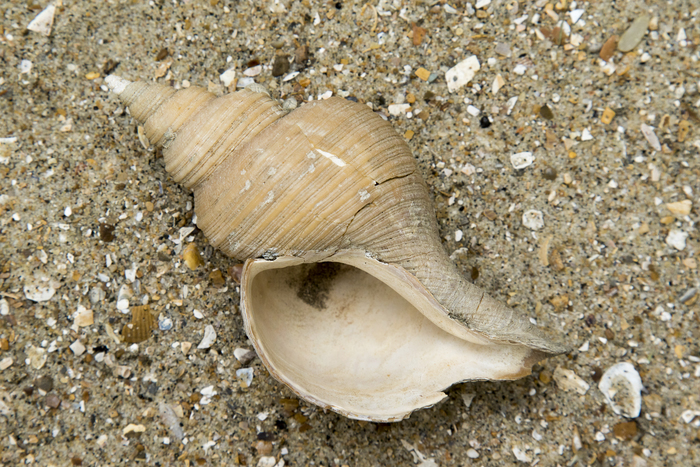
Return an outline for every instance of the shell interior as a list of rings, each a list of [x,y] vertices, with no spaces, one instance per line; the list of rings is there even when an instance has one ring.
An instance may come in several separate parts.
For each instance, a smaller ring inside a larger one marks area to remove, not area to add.
[[[243,312],[247,330],[259,354],[273,374],[303,398],[353,418],[376,421],[396,421],[404,418],[417,408],[433,405],[447,396],[441,391],[458,381],[486,379],[514,379],[528,373],[533,360],[530,349],[515,345],[471,342],[448,333],[430,320],[418,309],[387,284],[359,267],[367,268],[366,263],[346,264],[335,262],[303,263],[297,258],[279,258],[275,261],[253,260],[246,262],[243,280]],[[375,261],[373,267],[387,266]]]

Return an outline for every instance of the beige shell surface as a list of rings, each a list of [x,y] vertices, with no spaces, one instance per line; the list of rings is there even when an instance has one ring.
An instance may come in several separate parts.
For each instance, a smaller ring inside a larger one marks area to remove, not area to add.
[[[143,123],[149,140],[162,147],[167,171],[194,192],[197,223],[211,244],[232,257],[247,261],[242,278],[242,307],[248,335],[271,373],[306,399],[353,417],[374,420],[397,420],[416,408],[431,405],[445,396],[441,390],[458,381],[478,379],[510,379],[526,375],[535,361],[567,350],[566,346],[465,279],[443,250],[429,193],[408,146],[395,130],[366,106],[338,98],[310,102],[287,114],[268,94],[245,90],[219,97],[195,87],[175,92],[167,86],[132,83],[111,76],[106,81],[127,105],[135,118]],[[330,279],[316,273],[306,282],[308,290],[325,289],[326,299],[306,302],[299,286],[314,268],[341,271]]]

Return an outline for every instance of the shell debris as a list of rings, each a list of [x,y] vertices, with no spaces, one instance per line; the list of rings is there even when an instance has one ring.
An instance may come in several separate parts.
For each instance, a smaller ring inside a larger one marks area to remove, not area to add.
[[[641,393],[643,387],[640,375],[631,363],[623,362],[614,365],[607,370],[603,375],[599,383],[599,388],[606,401],[611,407],[616,414],[629,418],[635,418],[640,415],[642,402]]]
[[[125,325],[122,330],[122,338],[125,343],[139,343],[145,341],[151,336],[152,330],[156,328],[156,320],[150,310],[150,306],[144,306],[131,307],[131,311],[132,315],[131,322]]]

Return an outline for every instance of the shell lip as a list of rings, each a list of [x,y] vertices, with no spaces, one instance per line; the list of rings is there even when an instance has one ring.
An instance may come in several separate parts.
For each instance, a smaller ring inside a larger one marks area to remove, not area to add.
[[[489,359],[496,355],[513,360],[498,370],[476,373],[462,369],[434,379],[435,375],[427,368],[421,367],[415,375],[417,383],[409,382],[409,386],[391,385],[387,387],[363,389],[357,387],[335,386],[328,380],[315,380],[320,370],[312,365],[301,372],[296,368],[290,368],[286,359],[293,360],[291,356],[277,350],[265,328],[265,317],[258,312],[266,302],[259,302],[253,315],[253,293],[262,290],[253,288],[254,279],[260,272],[302,265],[309,262],[307,257],[280,256],[273,260],[265,259],[248,259],[244,265],[241,282],[241,309],[245,330],[263,363],[273,377],[287,386],[300,398],[353,419],[377,422],[395,422],[405,419],[415,410],[433,406],[447,397],[443,390],[462,381],[498,379],[513,380],[530,374],[532,365],[546,356],[544,352],[522,346],[500,345],[489,342],[480,336],[469,335],[467,339],[452,335],[447,340],[465,340],[464,345],[477,349],[485,348],[485,359]],[[324,261],[344,263],[361,271],[357,263],[349,264],[359,258],[379,264],[376,260],[357,253],[344,253],[330,256],[326,253],[322,257]],[[442,335],[451,334],[428,317],[424,324],[432,328],[441,328]],[[511,351],[489,350],[489,346],[494,347],[511,347],[520,349]],[[308,340],[297,340],[295,345],[314,346],[315,342]],[[381,263],[382,270],[393,272],[394,266]],[[277,334],[276,339],[292,339],[292,334]],[[471,358],[479,360],[482,356],[467,357],[468,363],[456,363],[460,365],[471,365]],[[354,371],[351,363],[342,370],[348,373]],[[289,329],[289,321],[281,327],[284,331]],[[431,298],[427,290],[424,295],[422,299]],[[425,363],[432,365],[434,361],[429,357]],[[319,344],[322,354],[328,349]],[[387,402],[378,404],[376,400],[382,400]],[[283,280],[279,277],[273,276],[274,280]],[[383,280],[371,274],[376,279]]]

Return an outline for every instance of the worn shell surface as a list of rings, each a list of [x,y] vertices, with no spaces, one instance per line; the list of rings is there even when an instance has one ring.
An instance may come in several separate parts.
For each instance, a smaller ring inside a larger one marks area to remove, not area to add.
[[[107,82],[143,125],[150,142],[162,146],[167,170],[175,180],[194,191],[197,223],[212,244],[231,257],[247,260],[242,275],[241,306],[248,335],[269,371],[303,398],[355,418],[383,421],[398,420],[445,397],[441,390],[459,381],[479,379],[513,379],[529,373],[532,363],[567,349],[522,317],[465,280],[443,251],[428,191],[407,145],[391,126],[363,105],[337,98],[309,103],[287,114],[268,94],[245,90],[219,97],[195,86],[177,92],[169,87],[108,77]]]

